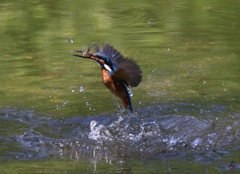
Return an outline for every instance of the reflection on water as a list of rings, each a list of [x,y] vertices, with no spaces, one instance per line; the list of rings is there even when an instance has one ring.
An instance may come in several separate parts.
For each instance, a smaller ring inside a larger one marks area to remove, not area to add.
[[[91,116],[86,118],[79,116],[67,119],[53,120],[32,111],[27,111],[11,108],[1,109],[1,142],[5,142],[2,146],[6,151],[0,155],[2,160],[13,159],[26,160],[56,158],[78,160],[83,160],[93,164],[97,170],[98,163],[103,162],[114,165],[119,173],[123,171],[129,174],[132,168],[131,159],[157,159],[161,160],[174,159],[190,159],[205,163],[218,160],[223,156],[230,153],[228,146],[237,147],[236,144],[240,138],[239,133],[240,123],[232,120],[215,120],[210,117],[199,119],[191,116],[169,115],[160,115],[159,110],[165,111],[172,108],[173,106],[156,106],[137,111],[134,115],[107,115]],[[224,108],[215,106],[207,109],[216,114]],[[182,104],[180,108],[189,107],[189,104]],[[206,108],[199,108],[199,106],[191,106],[206,111]],[[174,107],[180,107],[177,103]],[[239,117],[237,113],[234,118]],[[9,123],[11,123],[11,127],[8,127]]]

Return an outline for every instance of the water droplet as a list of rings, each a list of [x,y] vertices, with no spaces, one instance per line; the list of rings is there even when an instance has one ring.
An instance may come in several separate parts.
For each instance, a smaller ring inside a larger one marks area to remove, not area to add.
[[[134,96],[133,95],[132,91],[130,87],[127,87],[127,90],[130,97]]]
[[[67,102],[65,99],[62,104],[62,106],[66,106]]]
[[[82,92],[85,90],[83,86],[80,86],[79,91]]]
[[[72,38],[68,38],[67,37],[66,42],[70,42],[73,43],[73,39]]]
[[[57,103],[56,108],[57,110],[61,108]]]

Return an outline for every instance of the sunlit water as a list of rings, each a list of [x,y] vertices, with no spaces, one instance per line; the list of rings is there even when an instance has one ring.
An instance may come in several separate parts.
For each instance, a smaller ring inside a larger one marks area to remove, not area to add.
[[[240,117],[239,113],[240,93],[240,63],[239,59],[240,53],[239,45],[240,35],[239,4],[238,0],[228,1],[192,1],[188,0],[178,1],[91,1],[60,1],[5,1],[0,3],[1,10],[0,41],[1,50],[0,59],[0,173],[78,173],[208,173],[239,172],[240,164]],[[121,53],[137,62],[143,70],[143,80],[137,88],[132,88],[132,96],[134,115],[124,110],[120,100],[112,95],[101,82],[100,68],[96,62],[79,59],[73,56],[71,50],[76,49],[85,49],[95,43],[110,43]]]

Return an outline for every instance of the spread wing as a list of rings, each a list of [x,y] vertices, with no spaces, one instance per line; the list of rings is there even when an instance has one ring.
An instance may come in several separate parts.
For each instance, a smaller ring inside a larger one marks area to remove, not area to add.
[[[103,57],[107,58],[107,60],[106,61],[113,66],[114,72],[111,76],[116,79],[121,80],[122,80],[126,83],[132,87],[134,87],[138,86],[141,81],[142,77],[142,72],[140,68],[133,60],[125,58],[116,50],[110,45],[108,44],[104,44],[101,50],[97,44],[95,47],[96,52],[97,52],[103,55]],[[115,67],[116,65],[116,69]]]
[[[140,68],[133,60],[129,59],[125,59],[120,62],[119,62],[117,71],[111,75],[113,76],[111,77],[121,79],[126,82],[126,83],[132,87],[134,87],[138,86],[142,79],[142,72]]]
[[[114,64],[118,65],[119,63],[120,62],[124,59],[122,55],[110,45],[109,44],[105,44],[103,47],[102,51],[104,55],[106,55],[113,63]]]

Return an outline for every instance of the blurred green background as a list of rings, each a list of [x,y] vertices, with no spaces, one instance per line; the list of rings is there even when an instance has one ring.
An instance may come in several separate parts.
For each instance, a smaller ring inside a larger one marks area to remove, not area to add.
[[[82,115],[86,116],[103,113],[119,112],[119,107],[123,108],[120,100],[114,97],[103,85],[101,81],[100,67],[96,62],[77,58],[72,56],[71,49],[84,49],[93,44],[110,43],[126,57],[134,59],[141,67],[143,71],[143,80],[139,87],[133,89],[133,106],[135,110],[149,106],[166,103],[182,102],[207,105],[218,104],[228,106],[232,109],[239,109],[240,91],[240,62],[239,58],[240,52],[240,20],[239,1],[204,1],[200,0],[196,1],[185,0],[181,1],[151,1],[147,0],[131,1],[111,1],[107,0],[99,1],[90,0],[86,1],[61,0],[57,1],[1,1],[0,6],[0,50],[0,107],[11,106],[34,110],[60,117],[71,117],[75,115]]]
[[[73,56],[71,50],[76,49],[85,49],[93,44],[109,43],[125,56],[135,60],[141,67],[143,71],[143,81],[137,88],[133,88],[133,107],[136,113],[147,107],[170,105],[177,103],[187,103],[182,109],[163,114],[159,109],[159,115],[169,115],[173,113],[179,115],[202,116],[201,108],[215,106],[226,108],[222,113],[220,108],[216,116],[229,119],[234,112],[236,121],[239,115],[240,91],[240,19],[239,0],[228,1],[224,0],[165,0],[159,1],[153,0],[123,1],[111,0],[79,0],[43,0],[26,1],[20,0],[1,0],[0,6],[0,108],[16,107],[26,111],[33,110],[33,115],[37,117],[45,116],[52,117],[57,120],[62,118],[73,117],[77,115],[88,116],[115,113],[121,113],[123,108],[121,101],[110,93],[104,86],[101,81],[100,67],[96,62],[77,58]],[[8,120],[8,112],[3,109],[4,113],[1,117],[4,121],[0,130],[1,137],[0,141],[1,153],[0,162],[4,161],[0,169],[0,173],[74,173],[81,172],[96,173],[117,172],[111,163],[89,163],[82,161],[54,159],[25,161],[15,160],[8,160],[7,154],[14,156],[16,151],[21,148],[15,139],[20,135],[24,136],[30,126],[23,123],[15,121]],[[191,157],[189,161],[175,160],[144,160],[138,159],[134,161],[132,173],[158,173],[162,171],[166,173],[199,173],[207,173],[232,172],[226,164],[233,160],[239,162],[239,150],[224,157],[220,163],[208,161],[208,157],[203,158],[204,163],[195,160],[200,157]],[[195,110],[187,109],[191,104],[200,106]],[[39,136],[48,128],[42,126]],[[224,150],[219,155],[228,154]],[[229,130],[222,130],[223,134]],[[71,128],[64,130],[68,132]],[[175,167],[170,169],[169,165]]]

